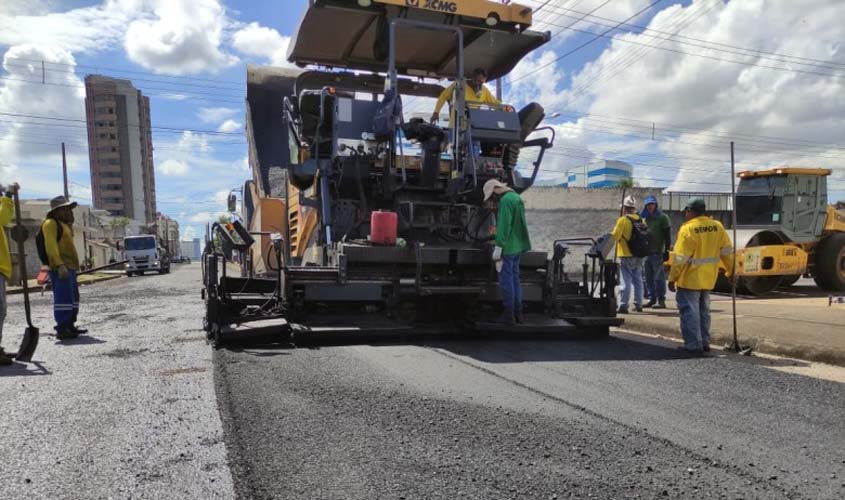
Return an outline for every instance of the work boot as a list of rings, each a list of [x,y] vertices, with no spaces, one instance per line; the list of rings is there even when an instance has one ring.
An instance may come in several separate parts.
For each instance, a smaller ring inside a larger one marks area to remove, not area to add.
[[[515,323],[518,324],[522,324],[525,322],[523,312],[521,309],[515,311],[514,315]]]
[[[503,324],[507,326],[514,326],[516,323],[514,312],[510,310],[504,310],[502,314],[496,321],[496,323]]]
[[[70,328],[66,327],[56,328],[56,338],[59,340],[67,340],[76,338],[80,335],[75,332]]]
[[[661,299],[659,300],[658,300],[657,304],[652,306],[654,310],[655,309],[666,309],[665,299]]]
[[[638,312],[643,312],[643,306],[639,305],[640,306],[635,306],[635,311]]]
[[[5,352],[1,347],[0,349],[0,366],[8,366],[13,364],[13,362],[12,357],[11,357],[7,354]]]
[[[617,311],[618,314],[628,314],[629,312],[628,307],[626,306],[620,306]]]
[[[79,328],[78,326],[74,325],[70,327],[70,330],[78,335],[85,334],[87,334],[89,330],[84,328]]]
[[[710,352],[711,349],[709,343],[706,343],[705,345],[704,343],[702,349],[704,353]]]
[[[653,299],[649,299],[649,300],[645,305],[644,303],[643,308],[650,308],[654,306],[657,302],[657,301]]]
[[[705,355],[703,349],[688,349],[684,346],[680,346],[676,348],[678,352],[688,357],[701,357]]]

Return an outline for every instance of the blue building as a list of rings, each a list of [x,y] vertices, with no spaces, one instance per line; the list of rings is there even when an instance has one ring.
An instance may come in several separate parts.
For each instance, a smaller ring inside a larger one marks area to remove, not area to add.
[[[565,181],[559,185],[563,187],[578,187],[597,188],[617,186],[620,181],[633,178],[633,167],[629,164],[621,161],[609,160],[604,160],[596,162],[589,163],[581,167],[577,167],[567,171],[567,177]]]

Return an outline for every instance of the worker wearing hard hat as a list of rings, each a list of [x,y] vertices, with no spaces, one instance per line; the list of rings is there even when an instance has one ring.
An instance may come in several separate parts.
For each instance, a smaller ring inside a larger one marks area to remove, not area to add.
[[[464,101],[468,103],[474,103],[498,105],[500,102],[489,90],[484,84],[487,80],[487,72],[482,68],[476,68],[473,72],[472,78],[465,83]],[[431,122],[434,123],[438,121],[440,111],[446,102],[450,102],[453,96],[455,86],[455,82],[446,88],[440,95],[435,105],[434,111],[431,117]],[[454,109],[450,116],[450,126],[454,115]]]
[[[676,300],[680,314],[681,330],[685,346],[678,348],[690,355],[700,355],[710,350],[710,308],[709,293],[714,287],[718,276],[720,260],[727,269],[731,269],[733,256],[731,240],[721,223],[705,215],[706,205],[702,198],[693,198],[686,205],[684,210],[685,220],[677,235],[669,278],[669,289],[676,293]]]
[[[6,195],[0,197],[0,366],[7,366],[12,364],[12,359],[4,351],[2,347],[2,342],[3,324],[5,320],[7,310],[6,293],[6,288],[7,284],[12,278],[12,272],[11,257],[6,236],[5,226],[11,222],[15,214],[12,197],[18,188],[18,184],[16,183],[5,188],[0,185],[0,191]]]
[[[647,227],[642,219],[636,212],[636,199],[630,195],[624,198],[621,208],[622,214],[617,220],[611,235],[616,242],[616,254],[620,262],[620,270],[622,285],[617,313],[626,315],[629,311],[629,303],[632,287],[634,294],[634,304],[636,312],[642,312],[643,290],[643,279],[642,275],[643,263],[643,258],[647,255],[648,249]]]
[[[491,203],[497,207],[495,243],[493,258],[499,271],[499,285],[503,303],[503,313],[499,322],[509,325],[523,323],[522,298],[520,279],[520,262],[522,254],[531,249],[523,200],[520,196],[504,183],[491,178],[483,186],[484,203]]]

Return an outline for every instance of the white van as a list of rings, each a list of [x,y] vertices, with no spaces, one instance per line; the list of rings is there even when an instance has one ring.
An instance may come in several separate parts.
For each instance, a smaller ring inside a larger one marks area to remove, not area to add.
[[[159,247],[156,236],[150,235],[140,235],[138,236],[131,236],[124,238],[124,254],[127,261],[126,268],[126,275],[131,276],[136,274],[141,275],[148,271],[152,271],[164,274],[170,271],[169,259],[164,250]]]

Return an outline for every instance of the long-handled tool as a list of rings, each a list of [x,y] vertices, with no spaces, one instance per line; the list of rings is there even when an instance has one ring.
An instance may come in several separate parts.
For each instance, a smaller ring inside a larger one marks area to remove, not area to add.
[[[18,189],[15,189],[13,193],[15,207],[16,221],[16,225],[11,232],[12,239],[17,243],[18,253],[18,263],[20,268],[22,289],[23,287],[25,313],[27,324],[20,347],[16,355],[14,356],[17,361],[30,362],[38,345],[39,335],[39,329],[32,324],[28,285],[28,281],[25,257],[25,242],[28,237],[28,232],[22,223],[20,204]]]
[[[736,198],[735,177],[736,179],[734,152],[734,143],[732,140],[730,144],[731,152],[731,184],[732,224],[733,238],[731,278],[732,294],[732,318],[733,340],[732,344],[726,346],[726,350],[738,353],[745,356],[750,356],[752,351],[752,347],[740,345],[738,337],[736,305],[737,293],[736,261],[737,239],[737,217]]]

